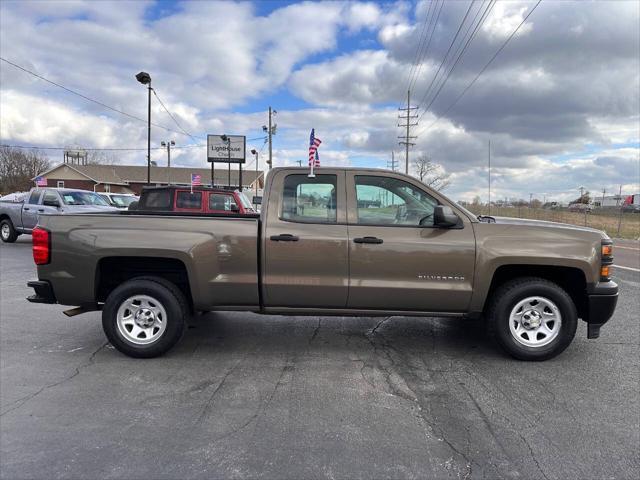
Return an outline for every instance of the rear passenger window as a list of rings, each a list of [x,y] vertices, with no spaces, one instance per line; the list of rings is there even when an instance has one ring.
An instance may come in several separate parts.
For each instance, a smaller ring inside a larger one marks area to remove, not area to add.
[[[168,190],[160,190],[156,191],[145,191],[142,197],[144,201],[143,205],[141,205],[141,209],[163,209],[168,210],[171,206],[171,192]]]
[[[38,190],[34,190],[31,194],[28,201],[29,204],[38,204],[42,191]]]
[[[336,195],[337,175],[318,175],[314,178],[310,178],[306,175],[298,175],[294,174],[286,176],[284,184],[281,218],[285,220],[313,223],[336,223],[337,219]]]
[[[232,195],[225,194],[211,193],[209,197],[209,210],[224,211],[240,211]]]
[[[176,208],[183,209],[201,209],[202,205],[202,192],[178,191],[176,197]]]

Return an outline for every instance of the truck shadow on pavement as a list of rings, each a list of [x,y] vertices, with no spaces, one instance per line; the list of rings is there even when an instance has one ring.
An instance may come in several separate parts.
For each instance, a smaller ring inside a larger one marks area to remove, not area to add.
[[[478,354],[489,356],[506,358],[493,343],[487,334],[484,321],[458,318],[390,317],[304,317],[270,316],[230,312],[216,312],[194,317],[181,342],[171,355],[179,355],[197,348],[202,353],[210,348],[220,352],[240,348],[243,344],[252,345],[264,355],[270,353],[279,354],[286,350],[301,354],[336,353],[349,354],[350,350],[384,348],[401,351],[407,349],[427,355],[441,355],[460,358]]]

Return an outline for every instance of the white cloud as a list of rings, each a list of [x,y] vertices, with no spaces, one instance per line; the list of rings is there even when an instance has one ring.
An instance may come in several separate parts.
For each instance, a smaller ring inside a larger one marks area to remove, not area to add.
[[[406,94],[406,80],[430,3],[422,1],[410,12],[411,2],[299,2],[259,15],[257,5],[246,2],[187,2],[163,14],[155,2],[4,2],[0,3],[0,54],[36,72],[140,117],[146,117],[146,93],[133,77],[140,69],[152,73],[154,87],[184,128],[193,133],[228,132],[259,136],[270,103],[279,110],[274,150],[277,165],[305,159],[309,131],[312,126],[323,141],[321,156],[324,165],[352,164],[355,160],[384,166],[392,148],[398,150],[397,108]],[[512,197],[523,189],[570,191],[578,182],[593,189],[631,183],[640,139],[640,76],[637,2],[587,3],[543,2],[519,33],[453,110],[445,110],[535,4],[529,2],[499,2],[429,111],[421,119],[413,155],[425,152],[454,175],[450,193],[483,192],[487,139],[492,138],[497,191]],[[0,64],[0,132],[3,142],[55,145],[77,143],[87,146],[145,146],[146,126],[56,89],[5,64]],[[468,2],[445,2],[433,40],[415,85],[413,98],[420,100],[437,69],[466,10]],[[174,150],[175,164],[203,166],[205,153],[197,149]],[[190,139],[153,128],[152,144],[171,137],[183,145]],[[178,129],[154,102],[153,121]],[[144,153],[123,153],[122,161],[143,163]],[[166,153],[154,150],[151,158],[164,163]],[[444,115],[434,127],[426,129],[439,115]]]

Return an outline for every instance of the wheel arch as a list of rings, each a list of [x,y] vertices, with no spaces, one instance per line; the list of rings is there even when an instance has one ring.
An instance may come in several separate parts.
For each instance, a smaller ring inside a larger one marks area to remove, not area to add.
[[[138,256],[110,256],[101,258],[98,262],[95,271],[95,298],[97,302],[104,302],[111,291],[123,282],[140,277],[158,277],[174,284],[184,295],[189,305],[193,307],[193,296],[187,267],[182,260],[174,258]]]
[[[586,275],[582,269],[575,267],[552,265],[514,264],[500,265],[494,272],[485,298],[483,303],[482,310],[486,311],[492,296],[499,287],[509,281],[517,278],[526,277],[535,277],[544,279],[559,285],[570,296],[576,307],[579,318],[585,318],[588,312],[588,305],[587,284]]]

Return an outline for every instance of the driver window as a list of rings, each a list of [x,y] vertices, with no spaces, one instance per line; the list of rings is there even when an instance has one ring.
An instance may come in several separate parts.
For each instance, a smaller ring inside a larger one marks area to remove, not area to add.
[[[355,176],[358,219],[358,224],[379,225],[400,225],[423,226],[433,226],[433,215],[435,207],[439,203],[435,199],[407,182],[394,178],[379,176]]]

